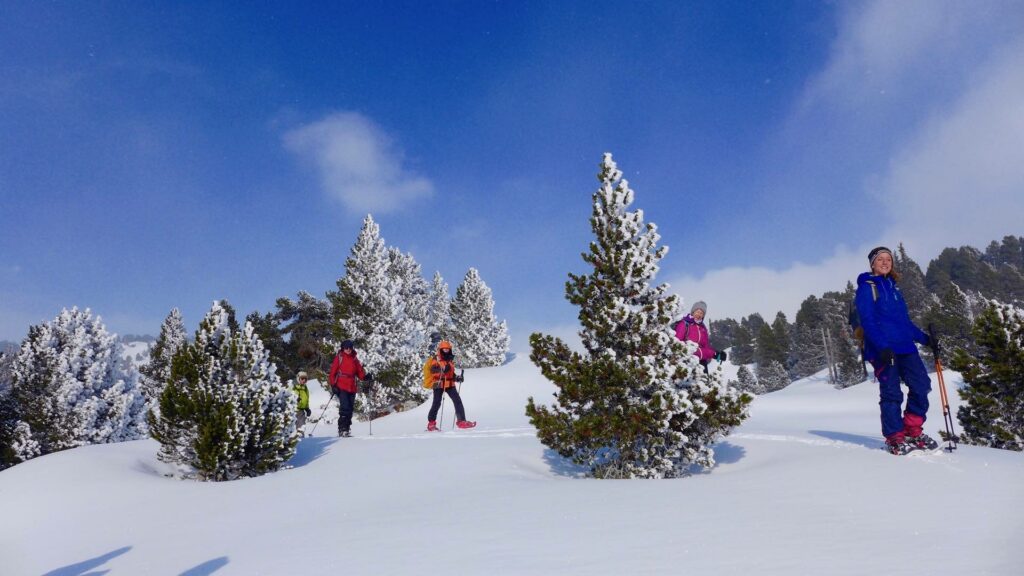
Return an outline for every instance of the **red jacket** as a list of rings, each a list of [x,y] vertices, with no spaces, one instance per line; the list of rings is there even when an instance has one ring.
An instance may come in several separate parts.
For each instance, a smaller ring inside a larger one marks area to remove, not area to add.
[[[351,355],[340,351],[335,357],[331,366],[328,382],[334,387],[350,393],[357,393],[356,379],[364,380],[366,376],[365,370],[357,357],[357,353],[353,350]]]

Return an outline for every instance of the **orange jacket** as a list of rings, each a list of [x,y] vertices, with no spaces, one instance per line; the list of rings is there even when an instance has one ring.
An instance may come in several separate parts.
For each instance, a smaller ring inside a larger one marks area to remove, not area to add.
[[[425,374],[429,373],[434,388],[440,382],[444,388],[455,386],[456,368],[454,362],[441,360],[436,355],[427,360],[424,370]]]

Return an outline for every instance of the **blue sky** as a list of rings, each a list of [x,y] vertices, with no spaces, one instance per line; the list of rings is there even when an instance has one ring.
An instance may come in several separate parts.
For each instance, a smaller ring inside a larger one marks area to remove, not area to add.
[[[584,271],[579,255],[589,241],[590,198],[602,153],[610,150],[636,192],[636,202],[671,248],[658,279],[670,282],[686,301],[708,300],[710,317],[793,310],[806,295],[840,287],[864,268],[867,247],[901,242],[924,263],[946,245],[983,245],[1006,234],[1024,234],[1024,4],[992,2],[734,3],[728,2],[349,2],[305,6],[283,3],[241,8],[231,3],[4,3],[0,17],[0,339],[22,339],[29,325],[52,318],[63,306],[91,307],[118,333],[155,333],[170,308],[179,307],[192,328],[214,299],[228,298],[241,313],[271,310],[276,297],[332,290],[364,216],[371,211],[388,243],[414,254],[428,277],[438,269],[453,289],[474,266],[494,291],[498,316],[507,319],[518,347],[530,330],[571,333],[577,311],[563,300],[566,273]]]

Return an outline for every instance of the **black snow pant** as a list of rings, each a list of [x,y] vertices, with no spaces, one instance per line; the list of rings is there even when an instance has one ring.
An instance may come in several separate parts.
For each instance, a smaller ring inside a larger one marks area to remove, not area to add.
[[[337,389],[334,390],[339,400],[339,409],[338,432],[350,430],[354,408],[355,393]]]
[[[455,408],[457,419],[461,421],[466,419],[464,408],[460,395],[455,387],[451,386],[445,390],[453,402]],[[441,388],[433,388],[433,401],[427,417],[429,421],[435,421],[443,399]]]

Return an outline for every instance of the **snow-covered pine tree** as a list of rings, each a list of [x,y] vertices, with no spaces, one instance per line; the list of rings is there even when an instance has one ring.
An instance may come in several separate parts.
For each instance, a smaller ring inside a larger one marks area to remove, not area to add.
[[[29,334],[19,350],[13,366],[13,394],[19,408],[23,431],[30,431],[28,443],[36,446],[40,455],[83,445],[133,440],[145,435],[145,401],[138,387],[137,374],[122,358],[122,346],[115,335],[107,332],[99,317],[94,317],[88,309],[82,310],[63,310],[53,321],[30,327]]]
[[[178,350],[187,343],[187,335],[181,315],[177,308],[173,308],[165,319],[161,327],[160,333],[150,353],[150,361],[139,369],[140,374],[139,385],[148,409],[158,409],[159,397],[170,378],[171,360]]]
[[[976,356],[962,349],[956,350],[950,366],[963,374],[964,386],[959,392],[962,402],[957,414],[961,429],[960,440],[964,443],[1020,451],[1024,450],[1024,310],[993,300],[975,323],[973,334],[980,348]]]
[[[911,320],[920,325],[935,298],[926,288],[925,276],[920,267],[906,252],[904,245],[900,241],[894,259],[894,268],[898,273],[900,290],[904,297]]]
[[[431,286],[429,298],[427,332],[429,340],[429,350],[434,350],[440,341],[446,339],[451,339],[454,331],[451,314],[451,298],[448,285],[443,279],[440,272],[435,272]]]
[[[15,445],[17,441],[17,428],[20,420],[17,404],[14,398],[12,389],[13,379],[12,371],[14,354],[0,351],[0,471],[22,460],[15,451]]]
[[[505,321],[498,322],[493,310],[494,304],[491,290],[484,282],[475,268],[470,268],[456,291],[456,295],[451,304],[451,315],[453,327],[452,339],[463,366],[470,368],[492,366],[497,366],[504,362],[510,342]]]
[[[609,154],[605,154],[599,175],[600,187],[594,194],[591,225],[595,238],[583,260],[594,269],[587,275],[571,274],[566,286],[566,299],[579,307],[580,333],[586,353],[575,352],[559,338],[538,333],[531,335],[531,359],[558,388],[553,405],[542,405],[529,398],[526,411],[542,442],[565,457],[589,468],[593,476],[605,478],[657,478],[683,476],[693,464],[713,466],[712,443],[746,418],[750,397],[725,387],[718,369],[706,378],[695,356],[677,339],[669,326],[680,310],[678,296],[667,294],[667,285],[651,286],[667,247],[656,247],[660,238],[654,224],[644,224],[642,211],[627,211],[634,195]]]
[[[172,361],[171,377],[160,398],[160,414],[151,413],[149,418],[151,434],[162,445],[158,457],[163,461],[192,468],[201,480],[221,481],[256,476],[276,470],[293,455],[298,438],[295,422],[296,398],[276,375],[276,369],[250,323],[237,332],[231,330],[228,312],[216,301],[201,323],[193,341],[180,348]]]
[[[427,328],[429,313],[430,288],[422,274],[422,268],[411,254],[404,253],[397,248],[392,247],[388,249],[389,261],[389,274],[399,285],[399,297],[403,302],[406,321],[403,326],[406,330],[406,337],[408,353],[415,363],[421,362],[431,351]],[[412,374],[416,381],[414,385],[421,380],[421,373],[417,371]]]
[[[790,384],[789,375],[782,363],[776,360],[771,360],[767,365],[757,365],[757,380],[764,393],[772,392],[783,389]]]
[[[927,330],[928,324],[932,326],[943,349],[952,351],[958,348],[964,348],[970,352],[978,352],[972,336],[972,326],[974,322],[974,316],[967,296],[956,283],[950,282],[946,291],[939,300],[926,315],[926,324],[922,327]]]
[[[362,411],[373,415],[385,413],[408,401],[423,401],[427,396],[419,380],[422,358],[410,358],[407,344],[408,322],[404,303],[401,298],[401,284],[389,274],[390,256],[372,215],[368,215],[345,263],[346,274],[337,281],[338,290],[327,294],[335,320],[334,341],[330,345],[336,352],[343,340],[350,339],[355,342],[360,359],[366,371],[375,375],[374,383],[362,397]]]
[[[759,395],[764,393],[763,389],[752,372],[744,365],[741,365],[737,372],[737,380],[734,386],[739,390],[754,395]]]

